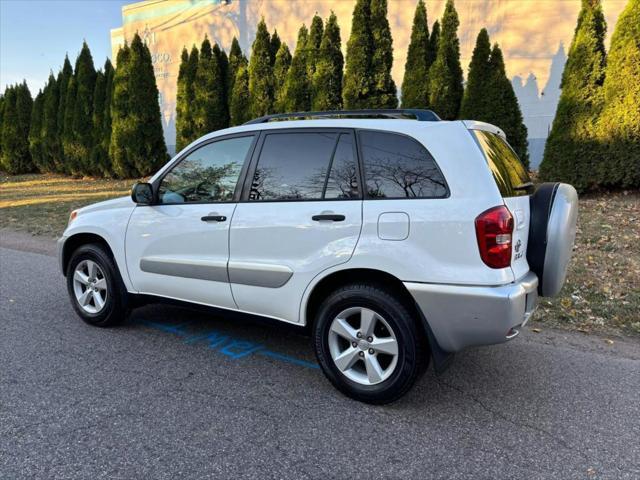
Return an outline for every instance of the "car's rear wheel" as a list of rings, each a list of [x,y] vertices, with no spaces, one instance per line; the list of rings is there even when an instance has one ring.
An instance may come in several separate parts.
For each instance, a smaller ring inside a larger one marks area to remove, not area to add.
[[[367,403],[380,404],[392,402],[406,393],[426,366],[425,343],[410,312],[403,303],[390,292],[380,287],[360,284],[351,284],[336,290],[320,305],[314,326],[314,344],[318,360],[325,374],[335,387],[350,397]]]
[[[79,247],[72,255],[66,270],[67,286],[72,305],[77,314],[86,322],[92,325],[103,327],[113,326],[122,323],[128,315],[128,302],[127,293],[116,265],[111,256],[99,244],[89,244]]]

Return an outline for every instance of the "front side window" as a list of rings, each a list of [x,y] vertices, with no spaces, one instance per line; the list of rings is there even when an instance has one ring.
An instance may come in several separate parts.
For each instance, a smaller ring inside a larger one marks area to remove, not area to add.
[[[448,193],[445,179],[429,152],[418,142],[406,136],[394,133],[370,131],[360,131],[359,136],[361,145],[367,193],[369,198],[439,198],[446,197]]]
[[[356,161],[353,152],[353,143],[350,135],[333,132],[297,132],[293,133],[271,133],[266,135],[258,161],[249,196],[250,201],[350,199],[358,197],[357,171]]]
[[[233,196],[240,173],[254,138],[253,136],[226,139],[207,144],[190,153],[173,168],[161,181],[158,194],[159,204],[190,203],[229,202],[233,200]]]

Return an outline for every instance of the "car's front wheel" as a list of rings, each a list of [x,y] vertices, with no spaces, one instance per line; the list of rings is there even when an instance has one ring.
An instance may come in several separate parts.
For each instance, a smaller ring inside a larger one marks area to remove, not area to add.
[[[397,297],[385,289],[377,286],[361,284],[351,284],[336,290],[320,306],[314,326],[314,342],[317,358],[325,374],[336,388],[352,398],[368,403],[381,404],[392,402],[406,393],[427,365],[426,345],[409,310]]]
[[[88,244],[80,247],[73,253],[67,267],[66,276],[68,291],[72,305],[77,314],[86,322],[94,326],[106,327],[119,324],[126,319],[128,312],[128,304],[127,293],[114,261],[101,245],[95,244]]]

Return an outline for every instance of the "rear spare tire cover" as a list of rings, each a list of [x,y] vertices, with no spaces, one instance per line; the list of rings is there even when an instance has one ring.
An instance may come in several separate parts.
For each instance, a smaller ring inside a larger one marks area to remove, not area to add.
[[[527,259],[531,269],[538,277],[539,281],[538,290],[540,295],[546,297],[556,296],[560,291],[564,283],[573,248],[575,238],[578,209],[578,198],[576,190],[570,185],[562,183],[544,183],[539,186],[530,198],[530,204],[531,218],[527,254]]]

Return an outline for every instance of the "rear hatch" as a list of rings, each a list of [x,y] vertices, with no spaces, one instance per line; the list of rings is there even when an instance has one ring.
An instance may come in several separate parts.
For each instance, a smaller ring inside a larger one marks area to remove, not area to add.
[[[528,173],[514,151],[500,135],[489,131],[474,129],[470,131],[483,152],[503,199],[505,205],[510,211],[514,219],[514,230],[512,236],[512,254],[511,267],[517,280],[530,271],[526,255],[529,232],[530,214],[529,194],[533,191],[533,187]]]

